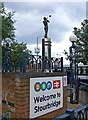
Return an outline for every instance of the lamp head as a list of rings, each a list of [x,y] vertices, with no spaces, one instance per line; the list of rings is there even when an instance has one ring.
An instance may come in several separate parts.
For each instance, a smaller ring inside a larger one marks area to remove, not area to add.
[[[73,34],[71,34],[69,38],[70,41],[72,42],[76,42],[77,40],[77,36]]]

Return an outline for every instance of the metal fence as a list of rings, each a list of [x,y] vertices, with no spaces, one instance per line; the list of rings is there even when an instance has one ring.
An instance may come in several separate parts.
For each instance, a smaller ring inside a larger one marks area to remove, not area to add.
[[[85,105],[77,109],[67,109],[65,113],[64,114],[53,119],[51,120],[88,120],[88,104]]]
[[[57,71],[61,71],[62,73],[63,69],[63,58],[62,57],[60,58],[51,57],[49,60],[46,56],[43,60],[42,57],[42,56],[31,55],[31,59],[29,60],[28,65],[31,66],[32,69],[37,69],[37,72],[39,68],[40,69],[44,72],[45,70],[54,71],[52,72]]]
[[[35,69],[35,71],[39,72],[37,71],[48,72],[46,71],[53,72],[63,72],[63,57],[59,58],[52,57],[49,59],[48,60],[46,56],[43,60],[42,57],[43,56],[32,55],[31,54],[29,59],[27,59],[25,54],[27,53],[23,53],[23,55],[22,59],[18,64],[17,66],[13,65],[15,64],[11,62],[11,59],[7,60],[4,60],[3,64],[2,65],[2,72],[17,72],[15,71],[19,72],[17,71],[22,72],[30,72],[30,71]]]

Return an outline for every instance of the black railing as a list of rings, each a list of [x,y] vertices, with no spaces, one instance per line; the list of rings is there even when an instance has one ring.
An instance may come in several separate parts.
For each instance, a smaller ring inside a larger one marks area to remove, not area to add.
[[[73,109],[67,109],[65,113],[64,114],[53,119],[51,120],[88,120],[88,104],[85,105],[80,107],[81,108]]]
[[[15,71],[24,72],[28,72],[34,69],[38,72],[40,70],[43,72],[49,71],[50,72],[63,72],[63,57],[59,58],[51,57],[53,58],[47,59],[47,57],[44,57],[46,58],[42,60],[42,57],[40,56],[34,55],[30,55],[30,57],[31,58],[27,59],[25,54],[27,53],[23,52],[22,57],[21,63],[20,61],[16,67],[15,64],[10,61],[5,62],[5,59],[3,62],[2,68],[2,72],[17,72]],[[12,64],[9,64],[11,66],[9,67],[8,68],[8,62]],[[5,63],[5,67],[4,65]]]

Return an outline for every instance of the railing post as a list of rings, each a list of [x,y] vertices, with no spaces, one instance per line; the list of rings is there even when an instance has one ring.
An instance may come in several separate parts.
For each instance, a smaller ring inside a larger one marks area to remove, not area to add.
[[[61,57],[61,72],[63,72],[63,57]]]
[[[26,71],[26,54],[25,50],[23,50],[22,57],[22,72],[25,73]]]
[[[74,114],[74,110],[72,109],[68,109],[67,108],[66,113],[69,114],[69,120],[74,120],[75,118]]]

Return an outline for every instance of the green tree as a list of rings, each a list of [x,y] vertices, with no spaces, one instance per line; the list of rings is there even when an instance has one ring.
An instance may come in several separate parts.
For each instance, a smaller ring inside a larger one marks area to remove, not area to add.
[[[14,26],[15,20],[14,22],[13,16],[15,12],[7,12],[4,6],[4,3],[2,2],[0,2],[0,65],[1,65],[3,61],[2,60],[3,58],[2,53],[3,51],[3,47],[1,45],[2,41],[5,41],[6,38],[10,38],[12,42],[13,41],[14,41],[15,36],[14,31],[15,30]]]
[[[81,28],[80,29],[75,27],[74,28],[74,32],[73,30],[74,33],[77,37],[78,38],[76,43],[78,47],[78,51],[79,49],[78,54],[79,60],[78,58],[79,62],[82,62],[84,64],[88,64],[88,21],[86,18],[85,21],[84,19],[82,23],[81,21]]]
[[[22,54],[24,49],[26,53],[26,60],[28,61],[29,56],[29,52],[27,48],[26,44],[22,43],[24,42],[20,43],[14,41],[12,45],[11,46],[11,61],[13,64],[15,68],[16,69],[22,61]]]
[[[75,26],[73,31],[76,36],[77,36],[77,40],[76,44],[78,47],[78,62],[82,62],[84,64],[88,64],[88,20],[86,19],[84,19],[82,23],[81,21],[81,28],[76,28]],[[63,53],[66,55],[66,59],[68,60],[69,59],[69,55],[67,51],[65,49]]]
[[[14,26],[15,20],[13,18],[15,12],[14,11],[10,12],[12,11],[8,12],[7,12],[4,6],[4,4],[2,1],[0,4],[0,9],[1,7],[0,12],[0,24],[1,22],[0,26],[1,30],[2,35],[1,33],[2,38],[1,41],[7,39],[5,38],[9,38],[13,41],[15,37],[15,31],[14,33],[15,27]]]
[[[26,43],[25,45],[22,41],[22,43],[18,43],[15,39],[15,30],[16,30],[14,26],[15,20],[13,18],[15,12],[13,11],[7,12],[4,6],[4,4],[2,1],[0,4],[0,9],[1,7],[0,12],[0,43],[3,41],[7,41],[7,37],[8,38],[10,39],[9,43],[11,43],[10,50],[11,48],[11,61],[14,66],[15,66],[15,70],[17,68],[19,64],[22,60],[22,53],[24,49],[26,53],[26,57],[28,61],[29,56],[29,52],[27,48]],[[4,60],[4,48],[3,46],[1,50],[1,46],[0,48],[0,54],[1,52],[2,50],[2,56],[0,55],[0,61],[1,59],[0,64],[2,60],[2,64],[3,64]]]

